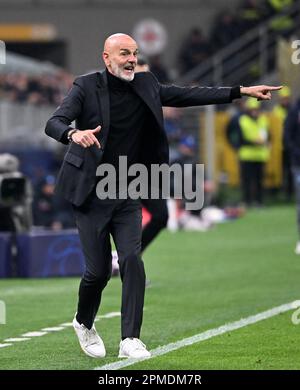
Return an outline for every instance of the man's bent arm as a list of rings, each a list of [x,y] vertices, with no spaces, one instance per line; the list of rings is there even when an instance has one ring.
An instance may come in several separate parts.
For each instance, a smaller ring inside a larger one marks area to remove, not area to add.
[[[75,80],[71,89],[68,94],[64,99],[62,103],[56,110],[51,118],[47,122],[45,130],[46,134],[60,142],[67,144],[68,140],[67,135],[69,131],[73,129],[70,125],[80,114],[81,112],[84,99],[84,91],[80,84],[80,79]]]

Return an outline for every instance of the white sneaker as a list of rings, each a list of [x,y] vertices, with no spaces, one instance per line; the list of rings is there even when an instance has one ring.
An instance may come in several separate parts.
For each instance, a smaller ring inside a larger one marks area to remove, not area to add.
[[[122,358],[146,358],[151,356],[151,353],[146,349],[146,345],[142,343],[141,339],[135,338],[126,338],[120,342],[119,356],[117,357]]]
[[[79,324],[74,316],[73,322],[73,326],[76,333],[78,337],[80,345],[85,354],[91,357],[98,358],[105,357],[106,353],[105,347],[103,342],[101,338],[98,334],[94,325],[90,330],[83,325],[85,324]]]
[[[300,241],[298,241],[296,245],[295,252],[295,254],[300,255]]]

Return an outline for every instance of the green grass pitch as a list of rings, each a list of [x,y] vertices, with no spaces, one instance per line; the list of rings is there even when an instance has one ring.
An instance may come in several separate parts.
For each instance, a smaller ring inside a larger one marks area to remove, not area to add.
[[[243,219],[220,225],[205,233],[192,232],[162,233],[144,255],[147,278],[152,282],[146,292],[144,318],[141,339],[152,349],[249,316],[300,298],[300,256],[294,255],[293,251],[297,238],[294,208],[284,206],[248,212]],[[291,369],[300,369],[300,354],[299,343],[300,325],[294,325],[291,320],[292,311],[257,323],[125,368],[128,369]],[[23,280],[17,279],[0,281],[0,299],[5,302],[7,310],[7,325],[0,325],[0,344],[8,337],[19,337],[24,333],[58,325],[72,320],[76,307],[79,278]],[[0,349],[0,369],[92,369],[118,360],[117,356],[120,337],[120,317],[99,320],[96,325],[106,345],[108,356],[104,359],[93,359],[86,356],[81,351],[72,328],[68,328]],[[119,278],[113,278],[104,292],[100,314],[119,311],[121,287]]]

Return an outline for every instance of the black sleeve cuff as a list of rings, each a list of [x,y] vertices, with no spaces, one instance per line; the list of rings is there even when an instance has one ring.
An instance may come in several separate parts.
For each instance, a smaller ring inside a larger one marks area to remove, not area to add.
[[[67,144],[69,143],[68,136],[69,131],[73,129],[72,127],[68,128],[63,134],[61,140],[62,143]]]
[[[240,91],[240,86],[235,86],[231,88],[230,97],[231,100],[238,99],[242,97]]]

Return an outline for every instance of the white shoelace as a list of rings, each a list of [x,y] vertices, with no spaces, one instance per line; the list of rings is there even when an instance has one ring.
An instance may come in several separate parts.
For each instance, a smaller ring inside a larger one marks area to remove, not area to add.
[[[85,346],[97,344],[99,343],[98,335],[95,328],[93,326],[90,330],[84,326],[82,326],[83,331],[84,331],[83,335],[83,339]]]

